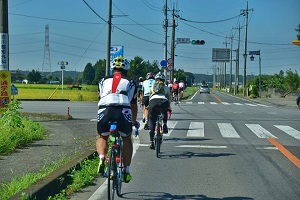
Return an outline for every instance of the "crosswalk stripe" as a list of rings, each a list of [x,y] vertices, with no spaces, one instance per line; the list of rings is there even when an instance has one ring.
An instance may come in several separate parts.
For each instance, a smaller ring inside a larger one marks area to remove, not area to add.
[[[222,136],[226,138],[240,138],[240,137],[234,128],[230,123],[217,123],[218,126]]]
[[[167,124],[168,128],[168,133],[163,135],[166,136],[170,136],[171,132],[173,131],[175,127],[178,122],[179,121],[176,121],[168,120]]]
[[[279,125],[274,125],[274,126],[283,131],[289,135],[295,138],[300,140],[300,132],[297,130],[289,126]]]
[[[202,122],[191,122],[189,128],[188,133],[187,131],[187,136],[190,137],[204,137],[204,123]]]
[[[222,102],[222,104],[227,105],[231,105],[227,102]]]
[[[198,104],[204,104],[204,102],[198,102]]]
[[[210,104],[218,104],[215,102],[210,102]]]
[[[260,138],[277,138],[277,137],[273,135],[268,131],[258,124],[245,124],[250,130]]]

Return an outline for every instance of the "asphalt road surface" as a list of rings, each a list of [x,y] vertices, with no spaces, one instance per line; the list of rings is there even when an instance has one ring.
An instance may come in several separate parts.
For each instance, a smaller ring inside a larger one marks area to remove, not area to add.
[[[192,99],[181,102],[178,106],[172,105],[173,110],[171,120],[168,121],[169,133],[164,136],[161,158],[156,158],[155,151],[149,149],[149,140],[148,131],[141,129],[138,137],[134,139],[134,155],[131,167],[132,181],[122,187],[123,199],[221,199],[235,199],[292,200],[299,199],[300,193],[300,127],[299,110],[294,108],[273,106],[269,104],[254,102],[221,93],[212,92],[211,94],[196,94]],[[106,199],[107,188],[105,178],[99,178],[95,186],[87,187],[83,191],[72,196],[71,200],[82,199]],[[91,121],[95,120],[93,115],[85,115]],[[138,119],[142,118],[141,111]],[[84,111],[88,111],[86,106]]]

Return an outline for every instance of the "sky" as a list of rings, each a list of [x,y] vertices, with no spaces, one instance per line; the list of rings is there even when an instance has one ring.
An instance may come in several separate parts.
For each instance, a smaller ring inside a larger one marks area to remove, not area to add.
[[[224,68],[224,63],[212,62],[212,48],[227,48],[235,50],[238,48],[238,28],[240,24],[240,63],[239,72],[241,76],[244,68],[244,60],[243,56],[245,49],[246,17],[241,15],[248,5],[249,10],[248,21],[247,53],[260,50],[261,62],[261,73],[270,75],[291,69],[300,73],[300,46],[293,45],[291,41],[297,39],[296,29],[300,23],[300,0],[173,0],[167,0],[169,26],[172,26],[172,9],[176,11],[176,21],[175,38],[188,38],[192,40],[199,39],[205,41],[205,45],[176,44],[174,64],[175,69],[181,69],[187,72],[202,74],[213,74],[213,68]],[[107,38],[108,26],[106,22],[108,18],[108,0],[8,0],[9,22],[9,70],[17,70],[60,71],[59,61],[68,61],[65,71],[83,71],[87,63],[95,64],[99,59],[106,59]],[[163,11],[165,0],[112,0],[112,26],[111,45],[124,46],[124,57],[130,60],[139,55],[146,61],[160,61],[164,59],[164,43],[165,33],[163,27],[165,16]],[[252,62],[248,55],[246,69],[247,75],[251,74],[255,76],[259,75],[259,59],[257,54]],[[50,57],[45,56],[45,26],[49,24],[49,41]],[[168,57],[170,57],[172,27],[168,27]],[[230,74],[230,64],[228,61],[225,73]],[[232,72],[235,73],[235,61],[232,65]],[[236,54],[233,50],[233,60],[237,59]]]

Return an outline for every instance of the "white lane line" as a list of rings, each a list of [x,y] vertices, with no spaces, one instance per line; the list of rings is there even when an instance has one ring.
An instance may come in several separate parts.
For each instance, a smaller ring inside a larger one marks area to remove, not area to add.
[[[254,107],[258,105],[247,103],[244,104]]]
[[[229,148],[226,146],[217,146],[203,145],[178,145],[180,146],[176,146],[174,147],[185,148],[209,148],[207,149],[218,148],[218,149]]]
[[[187,137],[204,137],[204,123],[202,122],[191,122],[189,126],[189,129],[187,133]]]
[[[206,104],[203,102],[198,102],[198,104]]]
[[[283,131],[289,135],[299,140],[300,140],[300,132],[297,130],[289,126],[279,125],[274,125],[274,126]]]
[[[236,105],[243,105],[240,103],[233,103]]]
[[[216,102],[210,102],[210,104],[214,104],[214,105],[218,103]]]
[[[226,138],[240,138],[240,137],[234,128],[230,123],[217,123],[218,126],[222,136]]]
[[[227,102],[222,102],[222,104],[227,105],[231,105]]]
[[[258,124],[245,124],[250,130],[260,138],[277,138],[277,137],[273,135],[268,131]]]

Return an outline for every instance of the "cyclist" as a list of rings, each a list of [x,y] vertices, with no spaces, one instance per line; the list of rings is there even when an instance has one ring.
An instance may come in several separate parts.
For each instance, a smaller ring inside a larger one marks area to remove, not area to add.
[[[148,72],[146,76],[146,80],[143,83],[142,88],[142,92],[141,96],[144,107],[143,113],[144,115],[145,121],[144,128],[145,130],[149,130],[148,119],[148,112],[149,100],[151,89],[155,81],[154,78],[154,74],[152,72]]]
[[[99,82],[98,89],[99,100],[98,105],[97,127],[98,137],[96,144],[96,148],[100,159],[98,171],[103,177],[104,173],[104,164],[108,146],[107,141],[109,137],[109,121],[118,121],[118,130],[122,138],[123,144],[123,162],[124,166],[123,177],[125,182],[129,182],[132,178],[130,174],[129,168],[131,161],[133,149],[131,137],[132,131],[132,126],[139,127],[139,123],[136,121],[138,109],[137,104],[137,90],[135,82],[127,76],[127,71],[130,67],[130,63],[122,57],[118,57],[113,60],[111,67],[113,71],[113,75],[105,77]]]
[[[168,86],[165,85],[165,76],[163,73],[159,72],[155,77],[155,83],[152,88],[151,92],[151,96],[149,102],[149,109],[150,129],[150,133],[149,131],[150,139],[150,149],[154,149],[154,143],[153,141],[156,122],[157,118],[160,113],[159,109],[161,109],[161,111],[163,119],[163,133],[168,133],[168,129],[167,125],[168,113],[167,115],[168,110],[171,111],[170,102],[170,92]]]
[[[182,79],[179,83],[179,102],[181,102],[181,98],[182,99],[185,88],[185,84]]]
[[[137,91],[137,95],[139,104],[142,105],[142,102],[140,96],[141,98],[141,93],[142,93],[141,89],[143,84],[143,77],[139,77],[139,81]]]
[[[174,100],[176,95],[177,97],[176,101],[179,101],[178,100],[179,86],[178,81],[175,81],[173,85],[172,86],[172,95]],[[176,103],[178,102],[174,102]]]

